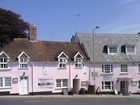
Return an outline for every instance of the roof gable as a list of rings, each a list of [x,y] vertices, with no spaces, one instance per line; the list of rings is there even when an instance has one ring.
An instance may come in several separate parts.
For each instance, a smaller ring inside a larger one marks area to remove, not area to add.
[[[80,52],[77,52],[74,57],[75,58],[81,56],[79,57],[84,58]]]
[[[5,57],[10,58],[3,50],[0,54],[0,57]]]
[[[69,58],[63,51],[56,57],[59,58],[63,56],[67,58],[68,59]]]
[[[30,58],[24,51],[22,52],[21,53],[18,57],[18,59],[21,57],[25,57]]]

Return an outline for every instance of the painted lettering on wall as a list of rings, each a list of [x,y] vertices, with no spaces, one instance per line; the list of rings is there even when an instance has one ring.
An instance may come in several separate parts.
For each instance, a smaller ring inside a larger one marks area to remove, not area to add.
[[[51,78],[39,78],[38,81],[38,87],[46,87],[44,88],[49,87],[53,87],[53,79]]]

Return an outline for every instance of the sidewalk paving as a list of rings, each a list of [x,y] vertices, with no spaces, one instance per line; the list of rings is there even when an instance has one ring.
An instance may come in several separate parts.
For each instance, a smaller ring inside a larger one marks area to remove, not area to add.
[[[74,98],[72,99],[77,98],[139,98],[140,100],[140,95],[129,95],[125,96],[121,95],[86,95],[88,94],[84,95],[80,95],[77,94],[73,95],[20,95],[22,96],[16,95],[10,95],[0,96],[0,100],[2,98],[54,98],[52,99],[57,98]]]

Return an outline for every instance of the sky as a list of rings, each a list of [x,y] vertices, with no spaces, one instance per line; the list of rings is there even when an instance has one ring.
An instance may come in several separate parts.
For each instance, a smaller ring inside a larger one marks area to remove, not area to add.
[[[31,24],[35,24],[37,28],[37,39],[40,40],[61,41],[70,41],[71,37],[77,32],[92,33],[92,30],[97,26],[101,27],[99,29],[95,30],[95,33],[123,33],[128,34],[140,32],[140,0],[0,0],[0,8],[2,8],[10,10],[20,15],[23,20]]]

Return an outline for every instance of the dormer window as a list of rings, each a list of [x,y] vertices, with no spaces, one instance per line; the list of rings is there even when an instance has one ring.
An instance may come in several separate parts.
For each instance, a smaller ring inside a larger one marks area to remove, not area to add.
[[[75,67],[78,68],[82,68],[83,66],[83,59],[81,58],[75,58],[75,62],[74,60],[75,64]]]
[[[136,52],[136,46],[134,45],[127,45],[126,48],[126,53],[129,54],[135,54]]]
[[[0,60],[0,68],[3,69],[8,68],[8,59],[4,57],[1,57]]]
[[[24,52],[22,52],[18,57],[19,65],[19,69],[28,69],[29,65],[29,63],[28,65],[29,59],[30,57]]]
[[[76,54],[74,57],[75,68],[82,68],[83,66],[83,58],[84,58],[79,52],[77,53]]]
[[[118,48],[117,46],[108,46],[108,54],[116,54],[118,51],[117,52]]]
[[[22,69],[27,69],[28,67],[28,58],[21,57],[19,60],[19,68]]]
[[[64,52],[62,52],[57,56],[58,60],[58,67],[61,68],[67,68],[67,64],[68,60],[67,61],[68,57]]]
[[[6,53],[2,51],[0,54],[0,69],[8,69],[8,65],[9,57]]]
[[[58,59],[59,63],[59,68],[66,68],[67,63],[67,59],[63,57],[61,57]]]

